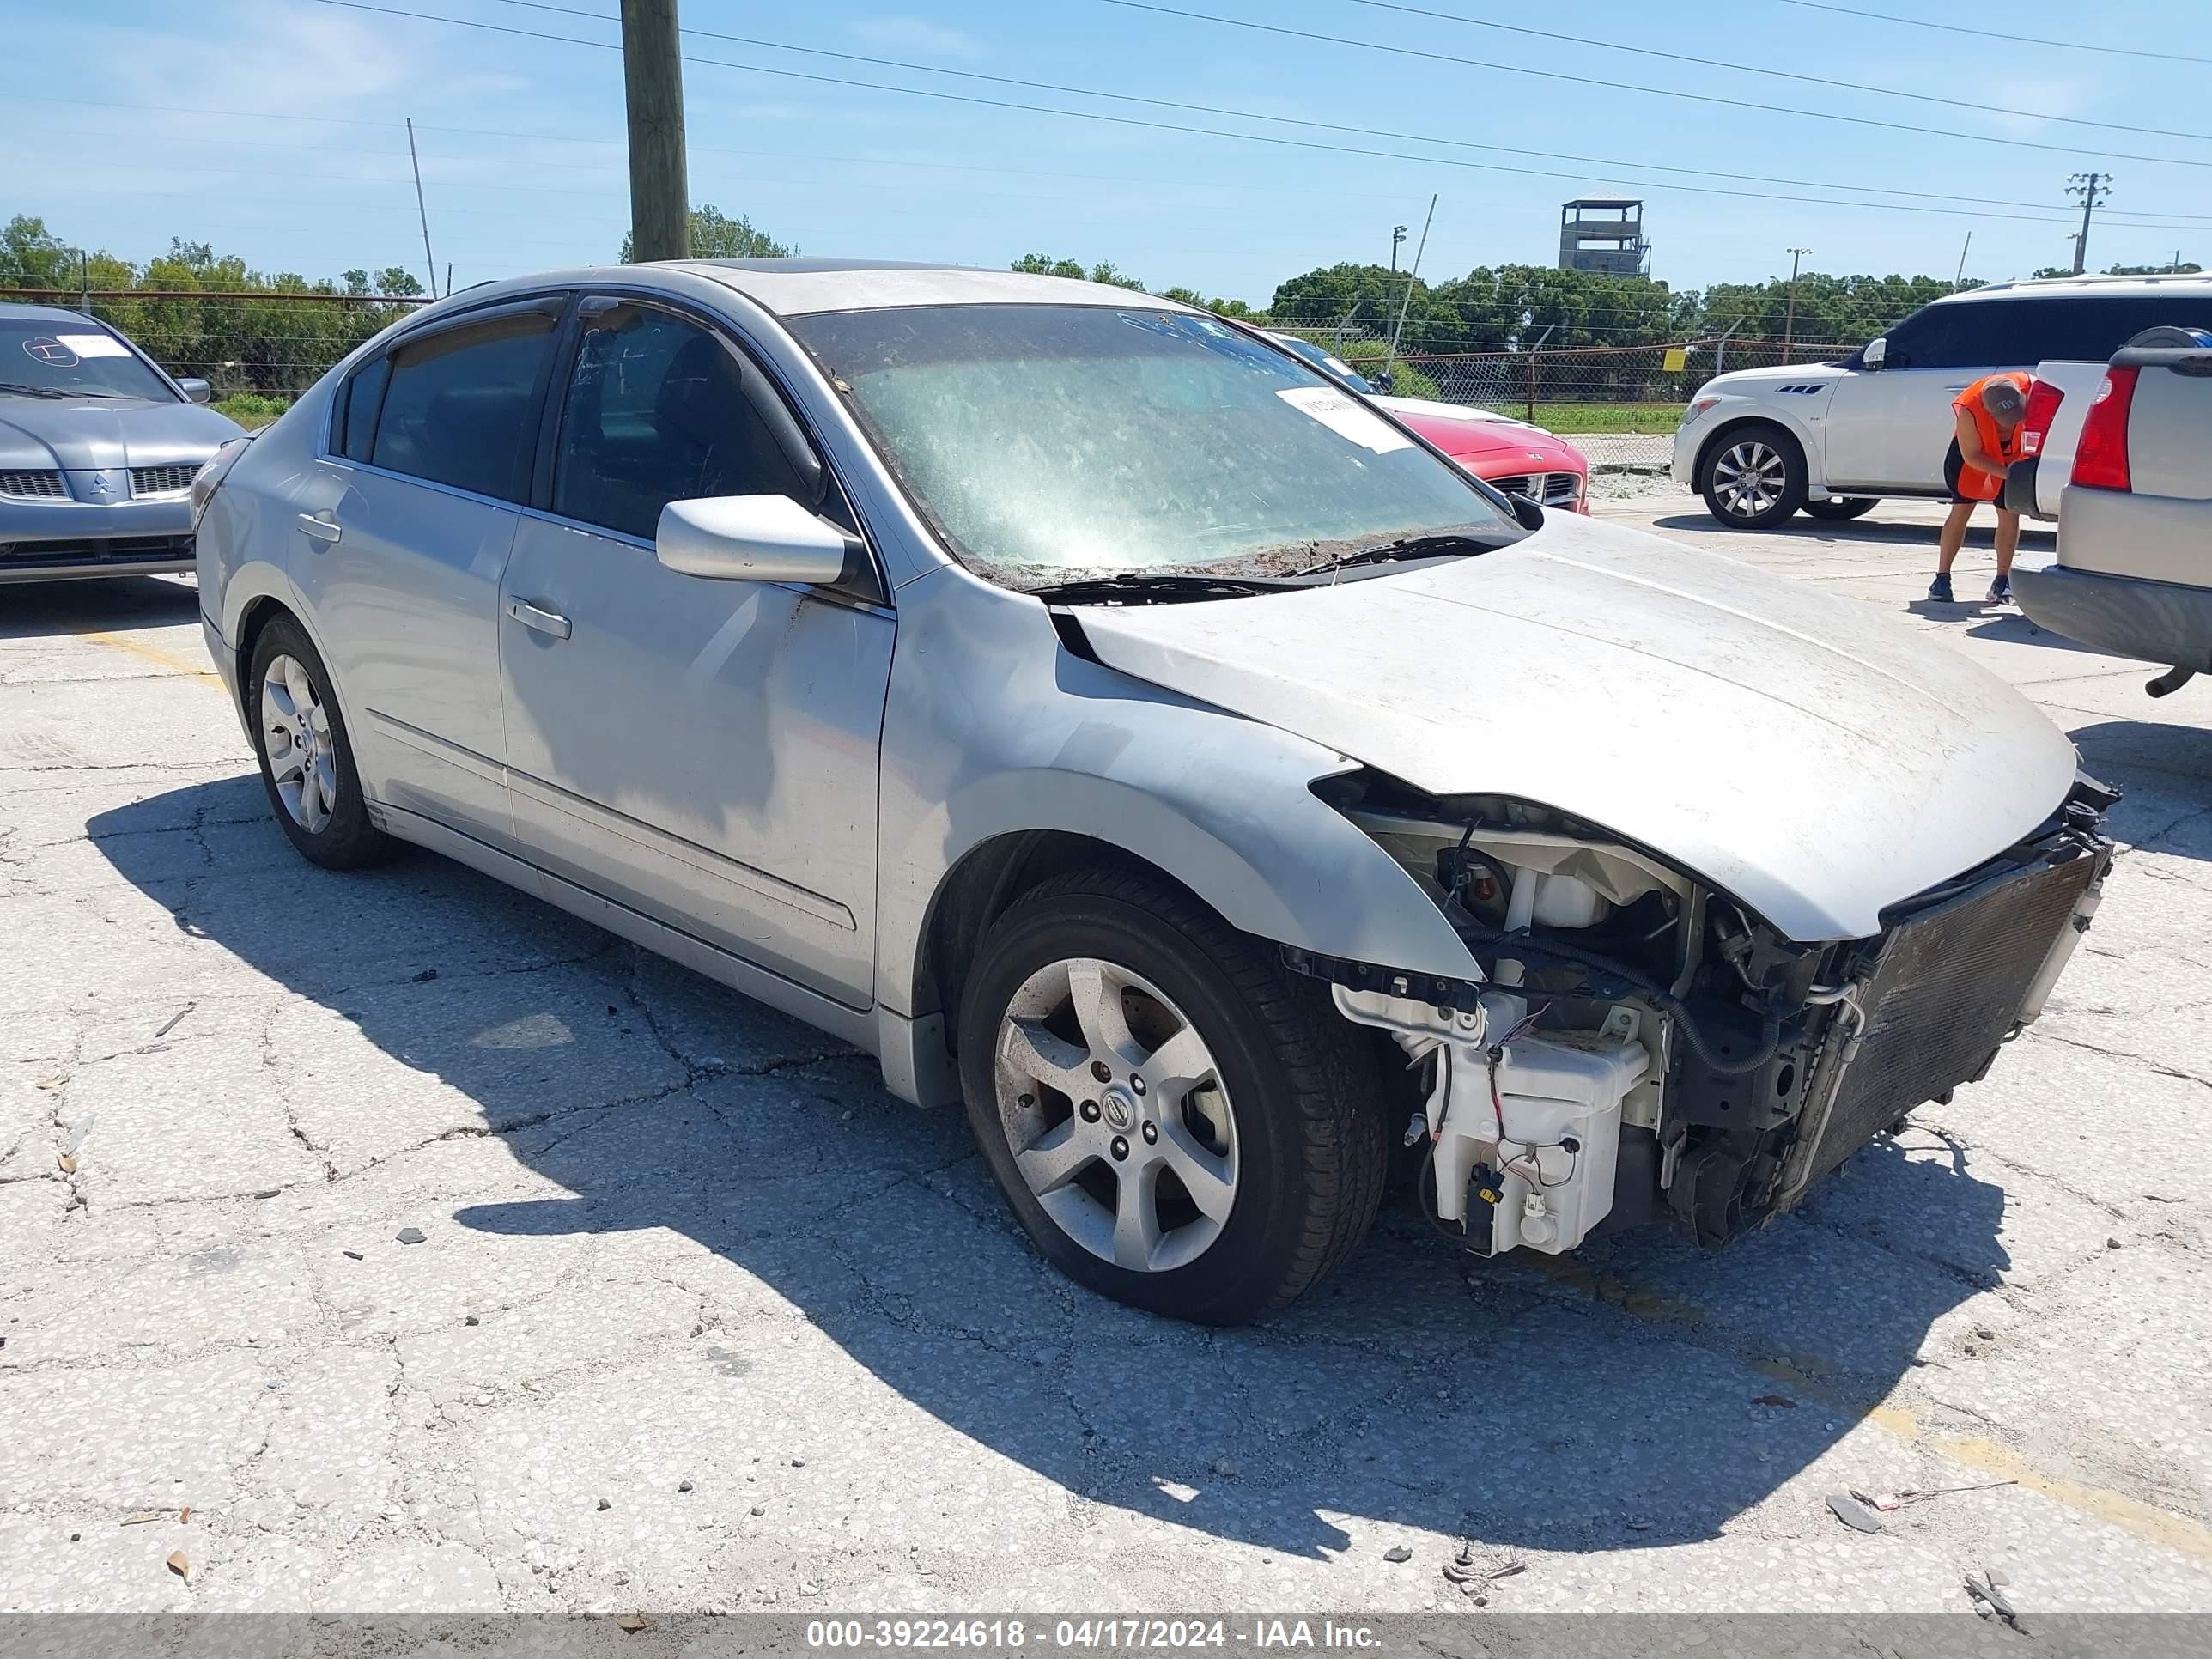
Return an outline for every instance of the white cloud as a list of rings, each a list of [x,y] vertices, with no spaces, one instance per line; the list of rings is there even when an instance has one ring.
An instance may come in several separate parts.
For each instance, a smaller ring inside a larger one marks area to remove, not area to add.
[[[885,52],[898,51],[933,57],[972,59],[984,56],[981,45],[966,33],[915,17],[901,15],[857,21],[849,26],[850,33],[864,43]]]

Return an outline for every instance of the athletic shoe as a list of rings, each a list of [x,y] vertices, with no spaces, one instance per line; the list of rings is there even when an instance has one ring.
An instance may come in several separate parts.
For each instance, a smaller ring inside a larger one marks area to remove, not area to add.
[[[2013,597],[2011,585],[2008,575],[2000,574],[1993,580],[1985,599],[1985,604],[2007,604],[2012,602]]]
[[[1929,587],[1928,599],[1931,601],[1943,603],[1954,603],[1951,576],[1946,572],[1936,575]]]

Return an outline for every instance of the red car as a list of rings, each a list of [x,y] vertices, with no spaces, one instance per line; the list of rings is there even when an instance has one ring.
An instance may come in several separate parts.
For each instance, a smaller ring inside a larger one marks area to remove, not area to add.
[[[1372,401],[1478,477],[1503,491],[1525,495],[1548,507],[1586,514],[1587,461],[1579,451],[1559,437],[1529,423],[1470,406],[1392,396],[1376,396]]]

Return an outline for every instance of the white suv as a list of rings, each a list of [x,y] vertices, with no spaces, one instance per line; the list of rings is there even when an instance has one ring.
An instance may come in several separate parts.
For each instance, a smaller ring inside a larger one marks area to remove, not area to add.
[[[1730,528],[1770,528],[1803,507],[1818,518],[1853,519],[1884,496],[1947,497],[1946,459],[1953,431],[1952,400],[1974,379],[2002,369],[2030,370],[2048,361],[2102,364],[2137,333],[2160,325],[2212,327],[2212,275],[2059,278],[1997,283],[1936,300],[1839,362],[1745,369],[1719,375],[1701,387],[1688,406],[1673,451],[1672,477],[1702,494],[1714,519]]]

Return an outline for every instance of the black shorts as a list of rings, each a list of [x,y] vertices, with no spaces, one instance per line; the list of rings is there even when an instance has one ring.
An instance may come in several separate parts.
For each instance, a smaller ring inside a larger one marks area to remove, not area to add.
[[[1985,502],[1979,498],[1966,496],[1960,492],[1960,484],[1965,465],[1960,445],[1954,436],[1947,452],[1944,466],[1944,480],[1949,500],[1954,503],[1970,501],[1977,505],[1988,504],[2003,512],[2003,479],[1999,479],[1999,492],[1996,497]]]

